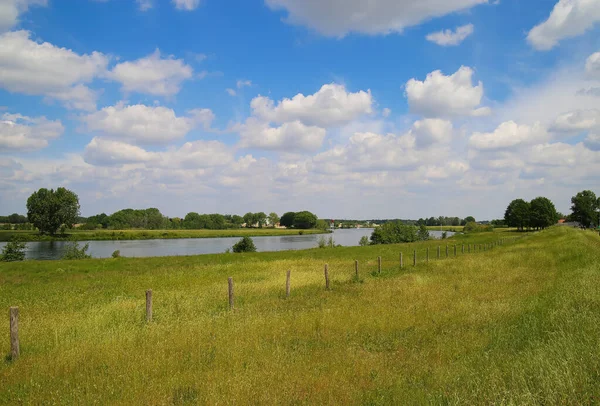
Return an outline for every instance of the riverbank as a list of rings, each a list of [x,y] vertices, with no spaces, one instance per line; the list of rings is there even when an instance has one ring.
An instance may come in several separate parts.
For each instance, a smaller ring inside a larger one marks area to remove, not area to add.
[[[0,362],[0,404],[186,404],[246,403],[269,404],[430,404],[448,403],[481,404],[585,404],[600,397],[596,376],[600,362],[600,288],[600,238],[594,233],[555,227],[491,249],[462,254],[462,244],[485,244],[518,234],[498,232],[459,237],[457,257],[433,258],[440,241],[409,244],[250,254],[227,254],[187,257],[7,263],[0,273],[0,309],[19,305],[20,359]],[[153,289],[153,322],[145,323],[145,289]],[[228,310],[227,278],[232,276],[235,287],[235,311]],[[291,270],[291,297],[285,298],[285,271]],[[330,290],[325,290],[323,264],[329,264]],[[10,352],[8,339],[0,341],[0,354]],[[418,266],[412,267],[412,252],[417,249]],[[404,269],[398,268],[400,252],[404,254]],[[359,261],[359,276],[356,280],[354,259]],[[377,272],[378,256],[382,257],[382,273]],[[425,262],[428,247],[432,258]]]
[[[76,230],[70,230],[64,235],[51,236],[45,235],[41,235],[34,231],[12,231],[0,230],[0,242],[4,242],[8,241],[15,235],[19,236],[23,241],[31,242],[40,241],[66,241],[70,240],[83,241],[124,240],[178,239],[243,237],[274,236],[325,234],[329,232],[315,229],[307,230],[285,229],[262,228],[264,229],[239,229],[217,230]]]

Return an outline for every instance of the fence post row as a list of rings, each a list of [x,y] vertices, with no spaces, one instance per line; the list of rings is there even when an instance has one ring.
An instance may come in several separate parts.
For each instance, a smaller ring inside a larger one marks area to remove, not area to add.
[[[18,359],[20,355],[20,348],[18,332],[18,328],[19,308],[17,307],[10,307],[10,333],[11,355],[11,360],[14,361]]]

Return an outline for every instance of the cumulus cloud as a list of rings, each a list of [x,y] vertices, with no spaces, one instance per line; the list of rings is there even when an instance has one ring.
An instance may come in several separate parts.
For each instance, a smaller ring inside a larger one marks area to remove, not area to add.
[[[257,148],[269,150],[274,150],[290,152],[314,152],[320,148],[326,135],[326,130],[319,127],[305,125],[299,121],[295,121],[287,122],[277,127],[272,127],[268,124],[254,118],[249,118],[239,131],[241,141],[240,146],[246,148]]]
[[[0,0],[0,33],[9,30],[18,24],[20,15],[26,12],[30,6],[47,6],[47,0]]]
[[[600,134],[589,134],[584,141],[584,145],[589,149],[593,151],[600,151]]]
[[[589,56],[586,62],[586,72],[589,77],[600,80],[600,52],[597,52]]]
[[[81,117],[87,131],[94,132],[120,139],[126,139],[145,144],[164,144],[182,138],[194,128],[200,125],[207,129],[210,125],[214,118],[214,114],[208,109],[189,110],[186,117],[177,116],[173,110],[165,107],[152,107],[144,105],[126,105],[120,103],[114,106],[105,107],[99,111]]]
[[[561,40],[581,35],[586,31],[594,26],[600,19],[600,0],[559,0],[554,7],[548,19],[531,29],[527,38],[530,44],[535,48],[539,50],[549,50],[556,46]]]
[[[86,147],[84,153],[84,158],[87,163],[102,166],[108,166],[147,162],[158,159],[158,155],[147,151],[139,147],[123,142],[107,139],[100,137],[94,137]]]
[[[176,9],[190,11],[196,9],[200,4],[200,0],[173,0],[174,6],[175,4]]]
[[[483,85],[481,81],[474,87],[472,83],[472,77],[474,73],[471,68],[462,66],[457,72],[447,77],[439,70],[429,73],[423,82],[413,78],[406,83],[406,93],[411,111],[429,117],[476,116],[490,115],[489,107],[479,107],[484,93]]]
[[[546,141],[548,137],[546,130],[538,123],[531,126],[527,125],[519,125],[513,121],[502,123],[493,133],[481,133],[477,132],[472,135],[469,141],[469,145],[473,148],[479,150],[488,150],[509,149],[524,145],[530,145]]]
[[[429,34],[426,37],[427,40],[441,46],[456,46],[461,43],[474,32],[474,28],[473,24],[468,24],[463,26],[458,27],[453,31],[449,29]]]
[[[414,136],[416,144],[418,148],[426,148],[433,145],[446,144],[451,142],[453,130],[453,126],[451,122],[439,119],[426,119],[424,120],[415,122],[411,131],[410,134]]]
[[[479,4],[486,4],[489,0],[447,0],[443,1],[435,0],[373,0],[367,3],[362,0],[266,0],[267,6],[274,10],[283,10],[288,11],[286,21],[292,24],[307,26],[326,36],[342,37],[351,32],[374,35],[401,32],[407,27],[413,26],[429,19],[446,15],[458,11],[468,9]]]
[[[109,59],[101,53],[97,52],[90,54],[79,55],[71,50],[57,47],[47,42],[41,43],[31,40],[29,31],[15,31],[0,35],[0,87],[12,92],[33,95],[40,95],[63,102],[68,107],[94,111],[96,94],[84,85],[105,72]]]
[[[64,132],[64,128],[60,120],[49,120],[44,117],[39,117],[33,118],[17,114],[10,114],[6,113],[1,116],[0,123],[0,152],[13,151],[28,151],[41,149],[48,146],[48,140],[57,138]]]
[[[251,101],[253,115],[266,121],[280,123],[299,121],[306,125],[325,127],[339,126],[350,122],[366,114],[371,114],[373,101],[370,91],[361,91],[354,93],[348,92],[343,85],[335,84],[322,85],[320,90],[314,94],[306,96],[299,94],[290,99],[286,98],[276,104],[272,99],[260,95]]]
[[[600,128],[600,110],[596,109],[590,109],[588,110],[578,110],[566,113],[561,115],[555,120],[554,124],[551,128],[551,130],[561,132],[573,132],[589,130],[595,128]]]
[[[193,69],[182,60],[173,57],[161,58],[160,51],[157,49],[154,53],[148,56],[134,61],[117,64],[108,75],[108,77],[121,83],[123,92],[135,92],[159,96],[171,96],[176,94],[180,91],[182,82],[193,77]]]

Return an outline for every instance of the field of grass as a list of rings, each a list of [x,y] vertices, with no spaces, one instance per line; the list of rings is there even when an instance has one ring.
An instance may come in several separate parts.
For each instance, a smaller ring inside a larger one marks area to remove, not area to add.
[[[465,226],[441,226],[443,227],[437,226],[427,226],[428,231],[429,230],[438,231],[443,231],[462,232],[464,227]]]
[[[7,357],[0,362],[0,404],[397,404],[596,404],[600,398],[600,237],[595,233],[559,227],[525,235],[496,248],[462,254],[462,244],[487,243],[518,234],[504,231],[460,236],[451,240],[389,246],[377,246],[250,254],[226,254],[191,257],[33,262],[0,264],[0,308],[20,306],[21,357],[13,362]],[[154,321],[146,324],[144,291],[154,289]],[[230,312],[227,303],[227,279],[230,275],[235,281],[236,309]],[[0,343],[0,354],[9,354],[7,310]],[[292,277],[291,298],[284,298],[285,272],[290,269]],[[328,263],[332,289],[324,290],[323,265]],[[359,260],[359,280],[354,279],[354,259]],[[418,266],[412,267],[412,250],[418,250]],[[378,255],[383,258],[381,275],[376,272]],[[434,259],[441,243],[443,260]],[[450,244],[450,258],[445,259],[445,243]],[[399,269],[399,253],[404,255],[404,269]],[[458,244],[458,256],[453,258],[453,244]],[[430,261],[426,263],[426,248],[430,248]]]
[[[251,236],[273,236],[307,234],[319,234],[325,232],[321,230],[296,230],[266,228],[262,229],[239,229],[217,230],[76,230],[70,230],[63,236],[57,236],[53,237],[46,235],[39,235],[37,231],[13,231],[0,230],[0,241],[8,241],[16,234],[26,241],[69,240],[85,241],[98,240],[135,240],[158,239],[204,238],[236,237]]]

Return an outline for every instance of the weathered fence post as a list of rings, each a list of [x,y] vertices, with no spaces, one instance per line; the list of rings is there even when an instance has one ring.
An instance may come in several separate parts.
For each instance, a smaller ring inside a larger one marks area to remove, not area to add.
[[[19,307],[10,307],[10,332],[11,354],[11,360],[14,361],[20,356],[20,347],[18,333],[18,329]]]
[[[291,270],[288,270],[286,276],[286,297],[288,298],[290,297],[291,285]]]
[[[439,261],[441,253],[441,248],[442,247],[438,246],[437,251],[437,258]]]
[[[403,266],[403,254],[401,251],[400,256],[400,267],[402,270]]]
[[[465,246],[466,245],[462,244],[462,254],[466,253],[465,252]]]
[[[458,256],[457,255],[457,248],[455,244],[454,246],[454,257]]]
[[[449,257],[448,244],[446,246],[446,258],[448,258]]]
[[[146,291],[146,319],[147,323],[152,321],[152,315],[153,311],[152,304],[152,290],[150,289]]]
[[[417,252],[415,248],[413,258],[413,266],[416,266],[417,260]]]
[[[355,260],[355,276],[357,280],[359,277],[359,264],[358,260]]]
[[[233,310],[234,308],[234,284],[233,279],[234,278],[230,277],[228,279],[228,292],[229,304],[230,310]]]
[[[382,260],[380,255],[378,258],[378,273],[381,273],[381,270]]]
[[[426,262],[429,262],[429,247],[427,247],[426,260]]]
[[[471,251],[471,244],[468,244],[468,253],[472,252]]]
[[[330,286],[329,275],[328,270],[328,266],[326,263],[324,267],[324,272],[326,287],[327,290],[329,290]]]

